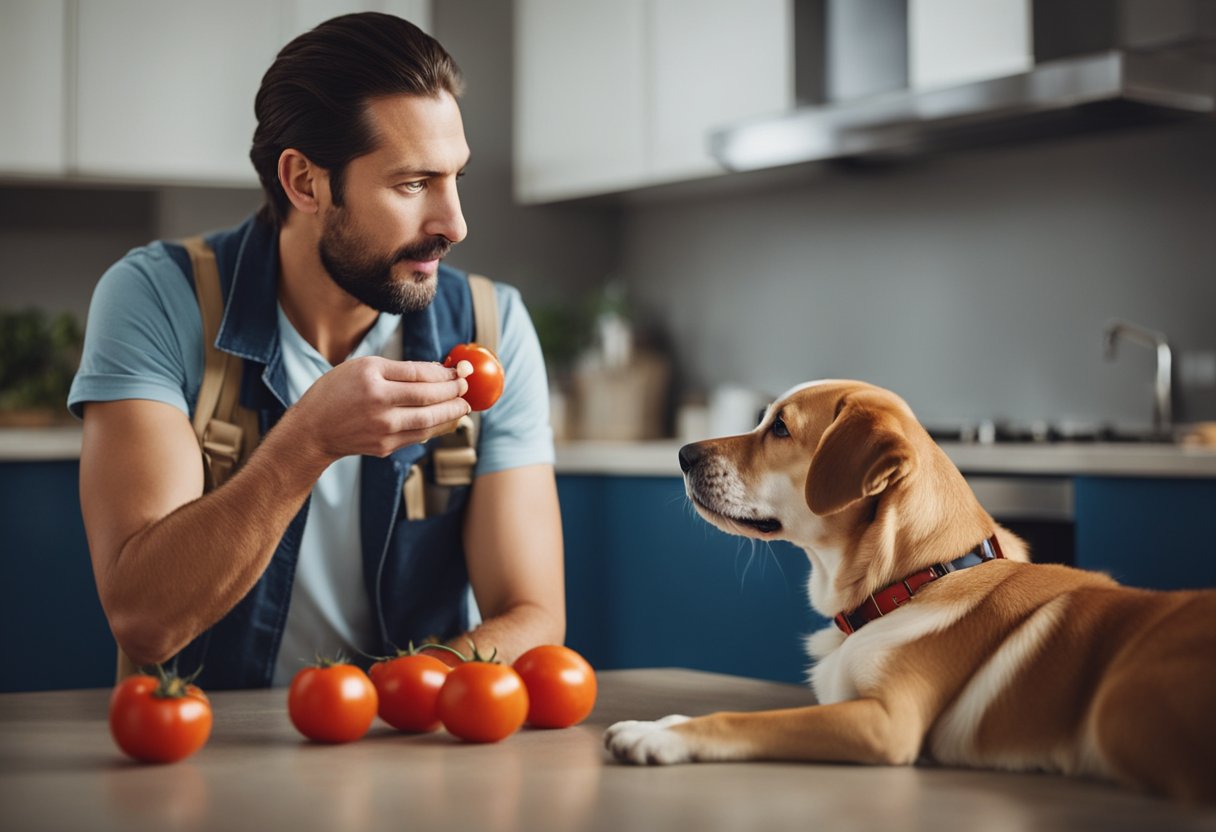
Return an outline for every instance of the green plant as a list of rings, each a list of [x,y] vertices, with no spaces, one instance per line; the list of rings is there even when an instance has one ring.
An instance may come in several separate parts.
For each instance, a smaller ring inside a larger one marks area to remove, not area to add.
[[[580,354],[590,344],[590,316],[586,310],[570,305],[555,302],[533,306],[530,310],[531,315],[547,366],[553,371],[560,373],[570,369]]]
[[[82,330],[74,316],[66,312],[51,317],[42,309],[31,307],[21,310],[0,309],[0,410],[51,408],[64,408],[72,380],[78,365],[83,336]]]

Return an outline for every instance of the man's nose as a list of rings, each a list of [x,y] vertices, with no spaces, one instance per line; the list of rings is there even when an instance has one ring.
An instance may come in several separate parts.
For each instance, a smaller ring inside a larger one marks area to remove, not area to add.
[[[687,473],[702,457],[704,453],[700,443],[689,443],[680,448],[678,454],[680,466],[683,473]]]
[[[467,225],[463,216],[458,195],[454,188],[433,203],[424,231],[431,236],[441,236],[454,244],[463,240],[467,235]]]

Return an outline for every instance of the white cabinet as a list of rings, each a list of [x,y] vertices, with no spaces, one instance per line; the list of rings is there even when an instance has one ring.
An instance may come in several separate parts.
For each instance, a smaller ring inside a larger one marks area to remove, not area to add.
[[[514,131],[516,196],[525,202],[541,202],[547,198],[608,191],[641,183],[645,168],[648,62],[645,40],[648,0],[619,0],[609,3],[570,2],[566,0],[516,0]]]
[[[248,156],[255,124],[252,104],[262,76],[281,47],[294,36],[328,18],[351,11],[380,10],[404,16],[426,29],[430,27],[430,0],[395,0],[373,3],[344,0],[284,0],[274,3],[249,3],[242,0],[213,0],[206,4],[168,3],[157,0],[113,0],[71,3],[5,0],[5,25],[0,28],[1,66],[0,100],[7,115],[12,105],[24,117],[19,134],[5,129],[0,145],[0,172],[43,174],[122,181],[256,186],[257,180]]]
[[[725,171],[707,152],[708,132],[733,121],[784,110],[793,103],[791,0],[621,0],[610,4],[570,2],[566,0],[516,0],[515,159],[515,193],[521,202],[542,202],[623,190],[654,184],[716,175]]]
[[[247,156],[254,128],[253,101],[259,82],[282,42],[278,5],[234,0],[213,0],[206,4],[163,3],[152,0],[109,0],[79,3],[79,22],[76,172],[84,176],[159,180],[201,180],[252,185],[256,179]]]
[[[0,29],[0,171],[23,175],[58,175],[66,169],[67,155],[65,120],[67,109],[67,20],[64,4],[42,0],[4,0]]]

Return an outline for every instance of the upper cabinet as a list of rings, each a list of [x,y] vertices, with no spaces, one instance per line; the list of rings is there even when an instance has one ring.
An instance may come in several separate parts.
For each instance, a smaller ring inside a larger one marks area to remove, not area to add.
[[[131,0],[79,4],[75,171],[86,176],[164,180],[195,179],[245,185],[257,182],[248,155],[254,128],[253,101],[262,76],[274,58],[284,34],[278,4],[247,3],[240,0],[213,0],[206,4],[184,4]]]
[[[429,30],[430,0],[398,0],[376,3],[337,0],[297,0],[268,4],[223,0],[191,5],[145,0],[110,0],[104,3],[6,0],[6,26],[0,28],[0,106],[6,114],[18,113],[21,130],[0,138],[0,173],[144,182],[256,186],[257,178],[247,157],[255,125],[253,101],[262,77],[280,47],[294,36],[331,17],[352,11],[377,10],[398,14]]]
[[[726,171],[708,154],[707,133],[729,122],[784,110],[793,104],[791,0],[756,0],[745,4],[730,0],[619,0],[611,4],[571,3],[564,0],[516,0],[515,151],[515,194],[521,202],[540,203],[716,175]]]
[[[67,106],[65,78],[68,71],[66,10],[64,4],[40,0],[5,0],[0,35],[0,111],[4,126],[0,128],[0,170],[23,175],[56,175],[67,167],[65,120]]]

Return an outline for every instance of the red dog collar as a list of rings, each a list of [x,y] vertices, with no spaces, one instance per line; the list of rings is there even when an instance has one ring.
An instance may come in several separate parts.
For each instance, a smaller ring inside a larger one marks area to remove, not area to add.
[[[889,613],[906,603],[925,585],[947,574],[1004,557],[995,534],[961,557],[946,563],[940,563],[913,574],[870,595],[864,603],[852,610],[840,613],[834,617],[835,624],[847,635],[854,632],[865,624]]]

